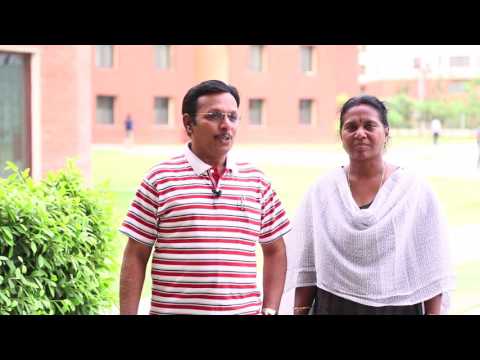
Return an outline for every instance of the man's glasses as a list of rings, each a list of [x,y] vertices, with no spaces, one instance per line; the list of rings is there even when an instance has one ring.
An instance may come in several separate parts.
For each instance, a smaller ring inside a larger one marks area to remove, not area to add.
[[[227,116],[231,123],[237,122],[240,120],[240,116],[238,113],[234,112],[227,113],[225,112],[214,111],[212,112],[205,112],[195,113],[198,115],[204,115],[204,117],[208,120],[217,122],[221,122]]]

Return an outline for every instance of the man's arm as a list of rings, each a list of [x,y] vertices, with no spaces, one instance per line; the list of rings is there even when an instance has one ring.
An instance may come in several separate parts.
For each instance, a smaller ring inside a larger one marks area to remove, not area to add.
[[[280,302],[284,287],[285,281],[287,262],[285,246],[283,237],[268,244],[262,245],[262,250],[264,258],[263,273],[263,307],[273,309],[278,312]]]
[[[145,277],[145,272],[152,248],[149,247],[129,238],[128,242],[125,248],[120,277],[120,315],[133,315],[137,314],[142,290]]]
[[[440,294],[430,299],[425,301],[424,306],[425,304],[425,314],[428,315],[440,315],[441,311],[442,294]]]

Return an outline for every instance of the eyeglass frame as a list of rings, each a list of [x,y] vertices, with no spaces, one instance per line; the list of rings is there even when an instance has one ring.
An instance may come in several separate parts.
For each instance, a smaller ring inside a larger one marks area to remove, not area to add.
[[[241,119],[241,115],[238,113],[234,113],[232,112],[230,113],[218,111],[212,111],[210,112],[199,112],[188,114],[189,116],[202,115],[212,115],[217,114],[215,115],[221,114],[222,116],[221,120],[219,119],[221,118],[212,118],[210,119],[207,117],[208,120],[216,121],[223,121],[226,116],[230,122],[234,123],[238,123]],[[230,115],[232,114],[236,114],[238,116],[233,121]]]

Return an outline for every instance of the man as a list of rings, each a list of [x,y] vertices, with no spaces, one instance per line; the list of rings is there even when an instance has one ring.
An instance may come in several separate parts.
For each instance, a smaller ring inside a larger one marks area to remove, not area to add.
[[[285,282],[286,258],[283,237],[291,228],[281,203],[271,185],[261,172],[247,163],[235,161],[229,153],[232,147],[239,121],[238,109],[240,101],[236,88],[216,80],[210,80],[201,83],[188,91],[183,100],[182,108],[183,122],[190,141],[186,146],[182,155],[154,166],[141,183],[120,230],[129,237],[124,254],[120,283],[120,314],[136,314],[144,280],[146,266],[153,246],[151,314],[276,314]],[[263,302],[256,281],[256,257],[255,252],[257,241],[261,244],[264,256],[263,279]]]
[[[431,129],[433,137],[433,141],[434,145],[436,145],[438,144],[438,140],[440,135],[441,129],[442,128],[440,120],[436,119],[433,119],[431,125]]]
[[[129,146],[133,141],[133,120],[130,114],[127,114],[127,116],[125,120],[126,142]]]

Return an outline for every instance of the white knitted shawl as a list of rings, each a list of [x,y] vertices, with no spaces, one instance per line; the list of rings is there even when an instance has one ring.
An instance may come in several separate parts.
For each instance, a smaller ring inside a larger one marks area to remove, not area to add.
[[[284,237],[287,248],[288,270],[286,290],[304,286],[316,286],[344,298],[369,306],[410,305],[425,301],[443,292],[442,313],[448,309],[448,294],[454,283],[447,240],[447,227],[436,196],[426,182],[403,169],[398,169],[387,179],[368,209],[360,209],[354,201],[343,168],[338,168],[318,180],[309,190],[300,206],[293,224],[293,230]]]

